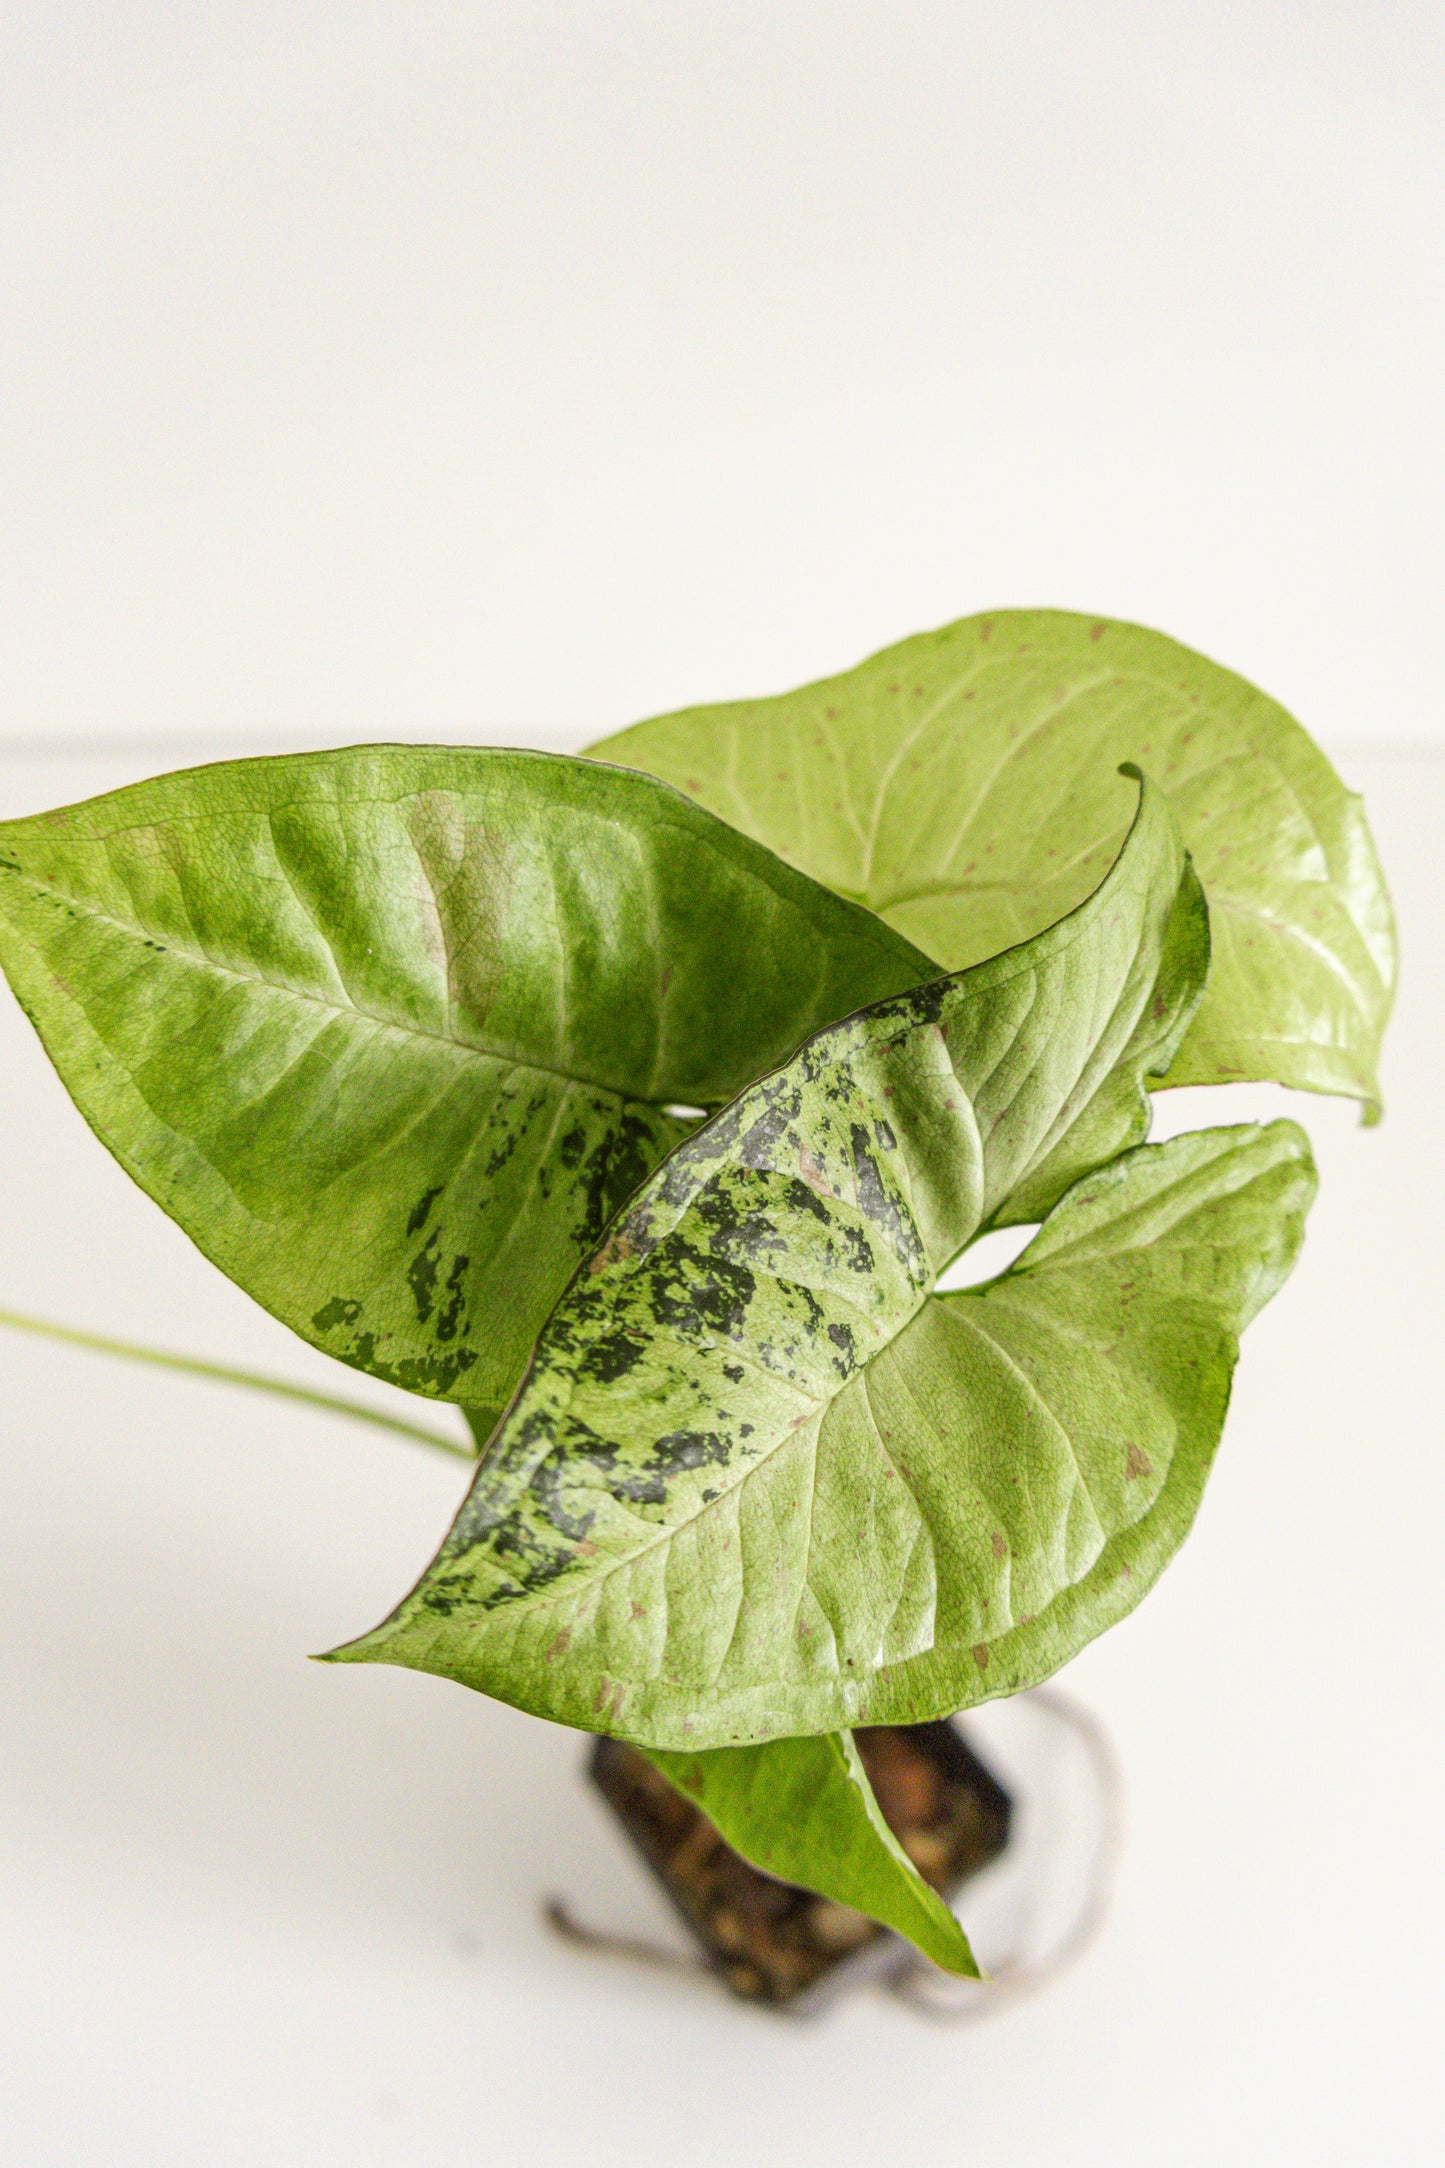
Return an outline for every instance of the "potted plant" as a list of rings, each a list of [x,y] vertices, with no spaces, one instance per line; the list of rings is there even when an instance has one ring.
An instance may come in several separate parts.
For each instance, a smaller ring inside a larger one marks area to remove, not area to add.
[[[1240,679],[1152,631],[1063,612],[1017,612],[964,620],[789,696],[661,717],[570,758],[509,750],[372,746],[195,768],[0,828],[0,960],[80,1111],[129,1172],[227,1274],[312,1344],[371,1375],[464,1409],[478,1448],[472,1487],[430,1567],[388,1618],[329,1657],[421,1667],[605,1740],[598,1780],[636,1808],[663,1869],[686,1836],[814,1895],[814,1942],[839,1954],[878,1921],[961,1974],[974,1959],[940,1892],[1003,1840],[1008,1803],[940,1732],[954,1711],[1037,1684],[1137,1603],[1188,1532],[1222,1428],[1240,1333],[1292,1266],[1315,1180],[1305,1134],[1288,1120],[1146,1140],[1154,1090],[1254,1078],[1354,1096],[1377,1119],[1376,1059],[1395,977],[1390,908],[1361,808],[1294,720]],[[982,1234],[1038,1225],[1016,1262],[982,1285],[937,1286]],[[792,1993],[736,1957],[739,1991]]]

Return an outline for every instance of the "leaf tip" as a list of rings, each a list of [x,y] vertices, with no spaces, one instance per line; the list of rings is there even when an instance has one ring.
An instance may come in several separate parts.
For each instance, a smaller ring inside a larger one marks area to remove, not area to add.
[[[372,1662],[389,1660],[384,1651],[374,1647],[376,1637],[374,1633],[369,1633],[326,1650],[310,1653],[308,1660],[328,1664]]]
[[[929,1936],[926,1945],[919,1937],[909,1937],[939,1969],[952,1975],[987,1983],[991,1977],[979,1964],[966,1933],[949,1907],[939,1898],[939,1906],[949,1920],[953,1932]]]

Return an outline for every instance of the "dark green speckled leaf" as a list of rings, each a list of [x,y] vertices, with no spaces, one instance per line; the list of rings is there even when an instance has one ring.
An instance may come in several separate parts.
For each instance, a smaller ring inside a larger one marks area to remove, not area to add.
[[[483,1435],[516,1384],[540,1324],[607,1222],[694,1120],[667,1110],[721,1103],[825,1021],[931,974],[929,962],[873,916],[836,898],[661,783],[597,763],[510,751],[374,748],[233,763],[163,777],[77,807],[0,826],[0,959],[73,1097],[126,1169],[230,1276],[321,1349],[418,1392],[470,1402]]]
[[[1025,610],[971,617],[891,647],[848,672],[773,698],[698,708],[644,722],[602,742],[596,752],[667,778],[816,878],[874,908],[948,969],[961,969],[1049,925],[1087,894],[1114,855],[1131,809],[1115,767],[1136,761],[1169,795],[1210,902],[1215,956],[1208,991],[1167,1082],[1192,1085],[1257,1077],[1363,1099],[1369,1119],[1379,1110],[1376,1067],[1396,974],[1390,903],[1361,804],[1295,720],[1246,681],[1156,631],[1063,611]]]
[[[1202,905],[1163,799],[1146,786],[1130,840],[1099,891],[1066,921],[1015,951],[829,1027],[682,1145],[652,1178],[558,1307],[440,1555],[391,1619],[339,1655],[429,1668],[549,1717],[680,1751],[929,1717],[1044,1676],[1140,1596],[1185,1533],[1222,1420],[1239,1329],[1293,1258],[1310,1179],[1306,1144],[1294,1127],[1206,1134],[1086,1171],[1130,1143],[1148,1116],[1142,1080],[1169,1060],[1200,990]],[[933,1297],[937,1271],[1021,1195],[1041,1210],[1083,1173],[1014,1270],[980,1296]]]

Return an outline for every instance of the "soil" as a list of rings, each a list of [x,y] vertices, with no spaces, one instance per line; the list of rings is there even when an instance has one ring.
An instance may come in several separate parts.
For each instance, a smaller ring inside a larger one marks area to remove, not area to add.
[[[736,1854],[696,1806],[671,1786],[639,1751],[617,1740],[598,1738],[591,1757],[590,1774],[701,1946],[707,1963],[738,1997],[777,2006],[794,2005],[849,1973],[869,1968],[898,1950],[898,1937],[848,1906],[772,1878]],[[1011,1800],[950,1721],[915,1726],[859,1728],[854,1735],[881,1811],[922,1876],[947,1898],[997,1856],[1007,1843]]]

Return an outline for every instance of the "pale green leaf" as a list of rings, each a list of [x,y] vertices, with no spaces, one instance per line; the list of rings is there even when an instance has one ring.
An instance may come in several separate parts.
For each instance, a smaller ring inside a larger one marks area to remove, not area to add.
[[[872,907],[950,970],[963,968],[1047,927],[1088,893],[1116,853],[1131,807],[1116,768],[1136,761],[1169,794],[1210,903],[1215,957],[1207,994],[1167,1082],[1179,1085],[1256,1078],[1362,1098],[1370,1119],[1378,1112],[1377,1056],[1396,975],[1391,907],[1361,806],[1296,721],[1247,682],[1170,639],[1137,626],[1057,611],[1015,611],[970,618],[890,648],[847,673],[775,698],[699,708],[645,722],[604,741],[595,752],[665,777],[814,877]]]
[[[514,1388],[540,1324],[609,1220],[696,1116],[774,1064],[819,1024],[933,973],[928,961],[873,916],[841,901],[659,782],[595,763],[513,751],[378,747],[221,765],[160,778],[77,807],[0,826],[0,959],[82,1112],[126,1168],[222,1269],[319,1348],[403,1386],[468,1403],[483,1436]]]
[[[1014,1197],[1064,1173],[1073,1134],[1104,1158],[1134,1131],[1142,1077],[1180,1029],[1193,993],[1181,956],[1201,964],[1187,872],[1161,799],[1147,788],[1128,844],[1098,893],[1062,924],[1016,951],[829,1027],[682,1145],[646,1186],[559,1306],[438,1559],[389,1621],[339,1655],[429,1668],[549,1717],[679,1750],[931,1717],[1044,1676],[1140,1597],[1185,1533],[1222,1423],[1239,1328],[1293,1258],[1311,1179],[1306,1142],[1293,1126],[1213,1133],[1135,1152],[1077,1185],[1012,1272],[981,1296],[933,1297],[936,1272]],[[1118,1106],[1114,1139],[1092,1117],[1107,1102]]]
[[[781,1739],[762,1745],[686,1753],[649,1750],[649,1757],[665,1777],[699,1805],[733,1849],[770,1874],[846,1904],[904,1935],[935,1963],[952,1972],[980,1976],[966,1937],[951,1911],[917,1871],[881,1813],[850,1732]]]

